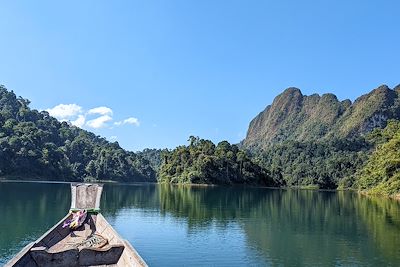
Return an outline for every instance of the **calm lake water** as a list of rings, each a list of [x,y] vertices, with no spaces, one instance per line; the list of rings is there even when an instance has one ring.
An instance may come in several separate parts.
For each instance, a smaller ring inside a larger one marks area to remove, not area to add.
[[[104,190],[102,201],[102,213],[124,238],[128,239],[150,266],[400,266],[400,203],[385,199],[371,199],[347,192],[323,192],[299,190],[276,190],[260,188],[228,187],[183,187],[164,185],[116,185],[106,184]],[[0,182],[0,265],[2,265],[29,242],[33,241],[64,216],[70,205],[70,184],[24,183],[10,183]]]

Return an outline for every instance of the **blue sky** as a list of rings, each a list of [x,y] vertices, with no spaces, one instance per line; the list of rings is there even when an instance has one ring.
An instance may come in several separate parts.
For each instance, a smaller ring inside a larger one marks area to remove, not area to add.
[[[244,138],[250,120],[272,102],[273,98],[287,87],[296,86],[306,94],[333,92],[341,99],[354,98],[382,84],[393,87],[400,83],[400,23],[398,17],[399,1],[219,1],[153,1],[36,1],[1,1],[0,6],[0,83],[32,101],[31,108],[50,109],[58,105],[58,112],[74,112],[70,120],[81,119],[83,127],[109,139],[117,140],[123,148],[135,151],[145,148],[171,148],[185,143],[191,134],[216,141],[227,140],[234,143]]]

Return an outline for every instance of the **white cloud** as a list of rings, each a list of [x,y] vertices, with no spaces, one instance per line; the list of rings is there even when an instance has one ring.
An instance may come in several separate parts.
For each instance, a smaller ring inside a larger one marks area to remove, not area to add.
[[[133,117],[131,117],[126,119],[122,122],[125,124],[130,124],[138,126],[140,125],[140,123],[138,119]]]
[[[78,106],[80,105],[72,104],[60,104],[50,109],[46,109],[47,113],[48,111],[51,117],[52,116],[60,120],[66,120],[77,115],[82,112],[82,107]]]
[[[86,118],[85,117],[84,115],[78,115],[78,118],[76,120],[72,121],[71,122],[72,125],[76,126],[81,128],[85,123]]]
[[[124,120],[113,123],[118,126],[119,126],[127,124],[135,125],[136,126],[140,126],[140,123],[138,119],[133,117],[131,117]]]
[[[92,128],[98,129],[99,128],[103,128],[107,126],[107,124],[106,123],[112,120],[112,116],[111,118],[109,115],[104,115],[97,118],[96,119],[90,120],[86,123],[86,125]]]
[[[104,106],[100,106],[100,107],[93,108],[88,111],[88,114],[93,114],[108,115],[112,115],[113,113],[112,109]]]
[[[73,125],[81,128],[85,127],[97,129],[102,128],[109,126],[107,123],[113,120],[113,111],[110,107],[102,106],[96,107],[91,109],[86,112],[82,107],[76,104],[60,104],[52,108],[46,109],[47,112],[52,116],[56,118],[60,121],[69,121]],[[119,126],[128,124],[137,126],[141,125],[138,119],[133,117],[130,117],[121,121],[114,122],[114,125]],[[116,136],[112,136],[109,140],[116,140]]]

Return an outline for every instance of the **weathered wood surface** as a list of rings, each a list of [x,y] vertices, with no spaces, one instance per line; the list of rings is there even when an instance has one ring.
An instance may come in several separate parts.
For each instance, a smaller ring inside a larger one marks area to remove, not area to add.
[[[79,254],[79,266],[95,266],[101,264],[117,264],[120,260],[122,254],[124,250],[124,247],[122,243],[120,246],[110,246],[109,248],[105,249],[82,249]]]
[[[17,267],[21,266],[22,267],[37,267],[36,263],[34,261],[31,257],[29,252],[32,247],[33,247],[35,243],[33,242],[24,247],[14,258],[12,258],[5,266],[5,267],[9,267],[13,266]]]
[[[106,232],[108,236],[114,236],[113,240],[109,243],[114,244],[118,242],[122,242],[125,248],[117,265],[118,266],[132,266],[145,267],[149,266],[146,263],[128,241],[121,238],[120,236],[114,229],[106,220],[102,215],[103,214],[98,214],[97,219],[97,223],[99,226],[99,231],[102,231],[104,235]],[[100,228],[104,228],[103,231]]]
[[[31,249],[30,253],[32,257],[38,266],[55,267],[64,267],[79,266],[79,249],[71,249],[64,251],[53,253],[49,253],[46,249],[46,247],[36,247]]]
[[[100,203],[103,186],[102,184],[85,184],[77,183],[71,185],[71,210],[78,209],[100,209]]]

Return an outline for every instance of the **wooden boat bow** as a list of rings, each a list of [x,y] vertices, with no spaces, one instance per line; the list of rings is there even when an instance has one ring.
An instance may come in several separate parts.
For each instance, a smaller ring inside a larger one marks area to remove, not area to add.
[[[100,212],[100,202],[103,188],[103,184],[93,184],[73,183],[71,186],[71,207],[70,212],[61,220],[36,241],[29,244],[16,255],[12,260],[5,265],[8,267],[39,267],[44,266],[48,267],[91,266],[148,266],[145,262],[127,240],[122,239],[102,215]],[[63,227],[64,222],[72,217],[72,213],[81,210],[87,210],[88,213],[83,225],[74,230]]]

